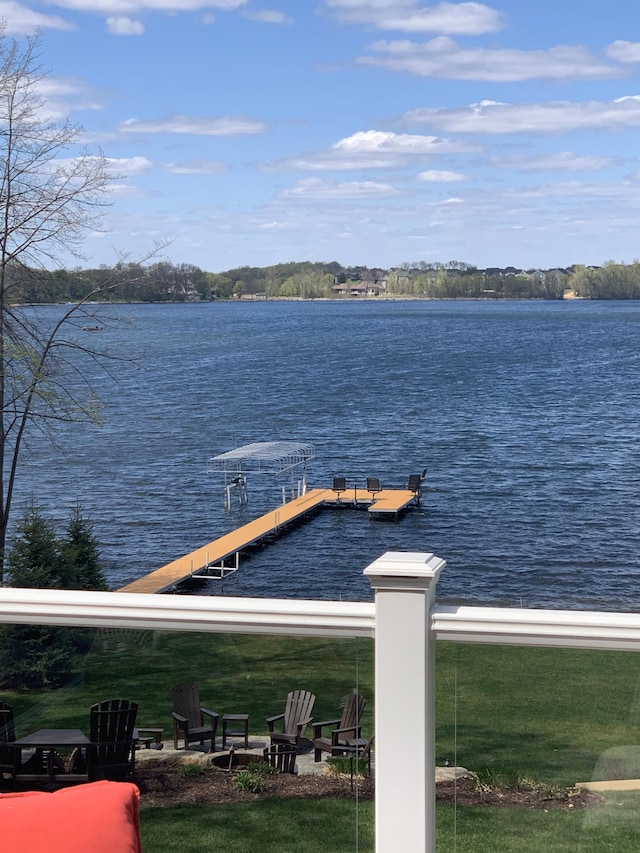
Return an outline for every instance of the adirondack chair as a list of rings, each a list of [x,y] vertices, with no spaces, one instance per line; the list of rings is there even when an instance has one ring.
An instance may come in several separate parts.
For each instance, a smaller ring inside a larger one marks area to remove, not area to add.
[[[263,755],[264,761],[272,767],[283,773],[296,774],[297,772],[296,765],[297,749],[295,745],[284,742],[276,742],[263,750]]]
[[[341,703],[342,713],[339,719],[321,721],[313,724],[314,758],[316,762],[322,761],[322,752],[328,752],[333,756],[349,753],[350,748],[347,742],[361,737],[360,719],[366,703],[364,697],[358,694],[352,693],[345,696]]]
[[[200,706],[199,688],[191,682],[183,682],[174,686],[171,690],[174,708],[173,715],[174,748],[178,749],[179,740],[182,738],[185,750],[190,743],[197,742],[203,744],[208,741],[210,742],[210,751],[215,752],[216,746],[215,740],[218,726],[219,714]]]
[[[364,760],[366,762],[368,775],[371,777],[372,752],[375,736],[371,735],[368,739],[358,738],[353,740],[349,740],[347,754],[350,764],[350,774],[351,788],[353,791],[354,774],[359,768],[360,761]]]
[[[15,740],[15,736],[14,715],[12,706],[0,700],[0,782],[1,784],[3,774],[14,775],[16,770],[16,764],[18,760],[17,752],[13,744]]]
[[[88,748],[87,769],[89,781],[103,780],[116,781],[130,781],[133,777],[135,758],[134,733],[138,704],[125,699],[109,699],[93,705],[90,709],[90,744]]]
[[[316,698],[314,694],[303,690],[298,690],[288,693],[285,709],[283,713],[266,718],[272,744],[287,742],[294,744],[299,751],[301,743],[306,731],[307,726],[311,723],[313,706]],[[282,719],[282,731],[275,732],[275,724]]]

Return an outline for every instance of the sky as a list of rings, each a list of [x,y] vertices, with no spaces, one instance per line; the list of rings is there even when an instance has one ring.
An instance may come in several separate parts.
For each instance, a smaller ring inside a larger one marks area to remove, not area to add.
[[[102,229],[86,236],[82,260],[70,258],[66,266],[110,265],[123,258],[136,262],[162,243],[162,260],[196,265],[207,271],[307,260],[386,268],[402,263],[462,261],[476,266],[563,267],[576,263],[631,262],[639,256],[640,214],[640,17],[629,0],[504,0],[495,3],[444,2],[427,5],[415,0],[0,0],[6,36],[19,40],[40,31],[40,64],[47,75],[42,88],[49,113],[82,126],[81,144],[106,155],[114,175]]]

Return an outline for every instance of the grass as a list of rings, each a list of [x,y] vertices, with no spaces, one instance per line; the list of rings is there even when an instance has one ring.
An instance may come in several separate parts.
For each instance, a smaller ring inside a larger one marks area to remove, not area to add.
[[[373,803],[359,802],[356,825],[356,807],[353,802],[340,800],[294,801],[272,800],[221,806],[200,807],[142,808],[141,815],[143,848],[154,853],[182,853],[187,838],[190,853],[207,853],[211,850],[224,850],[228,853],[344,853],[351,851],[367,853],[374,850],[373,827]],[[605,807],[585,811],[535,810],[471,807],[437,806],[437,853],[476,853],[483,851],[498,853],[636,853],[640,836],[640,796],[627,794],[610,799]]]
[[[356,806],[352,801],[338,800],[275,800],[206,807],[190,806],[163,808],[142,808],[141,821],[143,849],[156,853],[182,853],[186,848],[191,853],[209,853],[213,850],[223,850],[227,853],[303,853],[347,853],[354,850],[373,851],[373,807],[371,802],[358,804],[358,826],[356,830]]]
[[[437,649],[438,715],[437,738],[437,758],[440,764],[447,759],[481,773],[541,779],[551,784],[572,785],[576,782],[590,780],[607,751],[635,742],[640,715],[640,683],[634,655],[618,652],[470,645],[438,644]],[[640,761],[638,757],[636,770],[640,778]]]
[[[444,853],[455,849],[457,853],[477,853],[484,850],[493,853],[583,853],[635,853],[638,849],[640,837],[640,796],[627,794],[623,801],[618,797],[610,798],[605,807],[583,811],[504,809],[499,808],[469,807],[438,806],[436,823],[437,837],[437,851]]]

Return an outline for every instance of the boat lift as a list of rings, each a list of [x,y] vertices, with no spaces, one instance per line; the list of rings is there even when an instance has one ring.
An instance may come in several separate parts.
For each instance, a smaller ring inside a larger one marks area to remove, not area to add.
[[[286,440],[280,441],[255,442],[215,456],[208,460],[208,473],[224,472],[224,509],[229,510],[231,506],[232,493],[235,489],[240,505],[246,504],[248,500],[247,473],[272,474],[279,475],[287,472],[291,472],[291,499],[307,493],[307,463],[315,457],[314,447],[310,444]],[[301,477],[296,484],[295,471],[301,468]],[[282,486],[282,502],[286,503],[286,488]]]

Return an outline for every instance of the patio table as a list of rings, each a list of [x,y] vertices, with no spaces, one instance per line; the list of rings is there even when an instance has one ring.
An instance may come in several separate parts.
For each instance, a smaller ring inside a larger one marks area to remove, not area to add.
[[[22,760],[18,769],[18,776],[31,779],[46,778],[50,784],[55,783],[56,774],[55,755],[57,749],[88,747],[90,741],[80,729],[64,729],[46,728],[38,730],[15,741],[14,746],[20,749],[21,755],[23,749],[34,749],[36,754],[46,754],[46,771],[42,773],[21,773]]]

